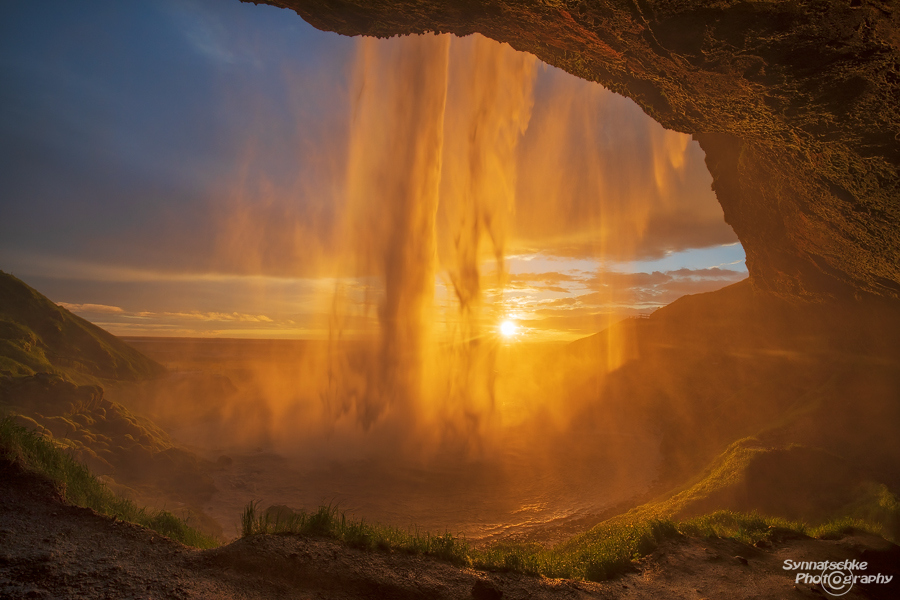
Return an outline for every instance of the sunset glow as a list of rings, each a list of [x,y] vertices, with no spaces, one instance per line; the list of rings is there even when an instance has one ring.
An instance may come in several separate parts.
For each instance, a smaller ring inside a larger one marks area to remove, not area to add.
[[[685,294],[712,290],[746,278],[743,253],[712,192],[701,149],[689,136],[662,129],[630,101],[483,37],[419,36],[381,40],[329,36],[267,7],[195,5],[189,10],[167,4],[134,21],[156,23],[139,44],[109,28],[99,55],[124,57],[103,71],[91,51],[48,53],[37,32],[81,48],[64,23],[26,22],[9,41],[9,65],[72,76],[17,85],[22,102],[1,113],[17,116],[4,131],[9,148],[33,147],[42,160],[4,167],[8,198],[41,199],[7,206],[0,224],[0,248],[6,269],[38,283],[55,299],[89,320],[121,335],[328,339],[339,321],[343,337],[374,338],[403,311],[444,339],[475,337],[492,326],[492,315],[516,312],[534,340],[571,340],[594,333],[621,318],[648,313]],[[106,80],[103,89],[118,90],[107,111],[95,111],[96,99],[70,82]],[[152,59],[160,62],[136,87],[131,64]],[[90,162],[79,152],[64,156],[59,149],[92,147]],[[415,118],[403,109],[413,97],[420,109]],[[177,91],[153,96],[173,81],[182,82]],[[57,135],[58,139],[31,136],[31,130]],[[156,82],[154,73],[174,74]],[[412,73],[423,77],[411,88]]]
[[[48,60],[68,74],[48,93],[43,78],[33,83],[38,98],[69,98],[50,118],[37,101],[0,114],[31,114],[42,132],[86,131],[91,139],[61,140],[52,147],[92,147],[92,163],[78,153],[57,165],[58,150],[8,176],[9,197],[40,197],[42,203],[21,203],[13,217],[0,220],[4,266],[43,289],[54,301],[117,335],[193,338],[303,339],[288,363],[254,358],[247,393],[267,400],[232,436],[248,442],[260,432],[295,439],[295,431],[268,431],[276,423],[290,424],[312,437],[332,434],[360,457],[373,449],[366,435],[375,430],[424,457],[451,447],[463,457],[488,453],[492,434],[546,410],[546,387],[564,374],[544,372],[539,382],[512,371],[528,369],[533,344],[574,340],[608,329],[628,317],[645,315],[685,294],[716,289],[745,278],[742,250],[716,201],[700,147],[687,135],[665,130],[624,97],[541,64],[534,57],[481,36],[417,35],[387,39],[345,38],[285,27],[270,9],[240,6],[182,12],[177,4],[166,5],[183,45],[177,60],[158,70],[197,68],[209,78],[184,74],[179,104],[161,112],[147,96],[154,86],[129,88],[130,61],[105,75],[123,95],[113,106],[140,106],[143,112],[110,112],[85,130],[80,112],[72,126],[46,126],[67,118],[74,105],[96,103],[65,84],[99,67],[91,55],[25,53],[20,62]],[[602,357],[592,372],[610,372],[634,357],[628,335],[620,330],[607,334]],[[8,143],[35,144],[17,119]],[[133,48],[140,57],[163,55],[171,41],[162,35],[159,52]],[[565,423],[577,402],[554,417]],[[296,52],[298,34],[310,51]]]

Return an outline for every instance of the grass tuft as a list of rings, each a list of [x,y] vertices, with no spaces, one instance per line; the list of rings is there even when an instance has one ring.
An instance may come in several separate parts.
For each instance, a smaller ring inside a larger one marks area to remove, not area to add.
[[[826,539],[830,540],[839,539],[843,536],[859,532],[871,533],[877,535],[882,535],[883,531],[882,526],[867,520],[849,517],[845,517],[836,519],[810,529],[810,535],[819,539]]]
[[[809,535],[809,526],[804,523],[780,518],[765,517],[755,513],[743,513],[726,510],[722,510],[681,522],[678,527],[682,533],[695,537],[708,538],[714,537],[735,539],[747,544],[754,544],[762,540],[770,541],[774,537],[786,533],[797,535]]]
[[[466,565],[470,548],[465,539],[447,532],[441,535],[401,530],[397,528],[367,523],[363,520],[352,520],[347,518],[345,513],[332,504],[321,506],[314,512],[278,510],[259,511],[259,502],[250,502],[241,515],[241,530],[244,537],[262,534],[294,534],[313,537],[324,537],[335,539],[352,547],[370,551],[381,550],[403,551],[408,553],[433,556],[457,565]]]
[[[14,423],[10,417],[0,419],[0,456],[18,464],[25,469],[42,475],[52,481],[66,501],[75,505],[90,508],[100,513],[143,526],[190,546],[201,548],[211,548],[219,545],[218,540],[202,533],[171,513],[164,511],[154,511],[139,507],[129,500],[117,496],[91,474],[88,469],[42,436]]]

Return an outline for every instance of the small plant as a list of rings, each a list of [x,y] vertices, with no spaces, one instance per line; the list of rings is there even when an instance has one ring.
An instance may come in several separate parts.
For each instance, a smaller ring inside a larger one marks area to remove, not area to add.
[[[257,510],[258,502],[252,501],[244,508],[241,517],[241,525],[242,537],[247,537],[256,533],[267,533],[266,529],[258,522],[259,518],[257,514]]]
[[[244,537],[261,534],[291,534],[315,537],[325,537],[335,539],[352,547],[371,551],[380,550],[396,550],[410,553],[434,556],[455,564],[466,564],[469,547],[464,539],[447,532],[441,535],[406,531],[396,528],[349,519],[337,506],[330,504],[321,506],[312,513],[301,511],[285,514],[284,510],[274,514],[269,511],[259,511],[259,502],[253,501],[246,506],[241,516],[241,530]]]

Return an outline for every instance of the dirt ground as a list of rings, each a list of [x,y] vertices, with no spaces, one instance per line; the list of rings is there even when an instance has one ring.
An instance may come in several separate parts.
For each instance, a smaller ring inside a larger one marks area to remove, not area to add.
[[[489,573],[457,568],[429,558],[397,553],[369,553],[343,547],[331,540],[298,538],[290,536],[260,536],[242,539],[215,550],[202,551],[188,548],[146,529],[99,515],[91,510],[65,505],[48,482],[5,462],[0,471],[0,598],[181,599],[207,598],[336,599],[375,598],[424,599],[540,599],[559,598],[648,599],[829,598],[818,585],[794,584],[794,574],[782,569],[785,560],[810,561],[855,559],[868,561],[867,569],[857,574],[900,576],[900,548],[876,537],[862,534],[831,541],[794,537],[761,549],[730,540],[682,538],[665,541],[655,552],[638,563],[635,572],[605,583],[544,579],[508,573]],[[888,584],[855,585],[843,598],[900,598],[900,585],[894,579]]]

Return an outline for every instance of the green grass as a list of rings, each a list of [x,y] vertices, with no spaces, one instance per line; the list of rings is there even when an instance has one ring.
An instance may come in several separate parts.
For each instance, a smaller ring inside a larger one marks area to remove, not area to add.
[[[242,533],[244,537],[260,534],[293,534],[326,537],[338,540],[351,547],[368,550],[395,550],[424,555],[434,556],[453,564],[464,565],[469,563],[470,546],[464,538],[448,533],[437,535],[415,531],[404,531],[397,528],[347,518],[345,513],[332,505],[322,506],[312,513],[302,511],[287,515],[274,515],[270,512],[259,512],[257,503],[251,502],[244,510],[241,516]]]
[[[218,540],[202,533],[188,525],[185,521],[166,511],[154,511],[138,507],[131,501],[117,496],[93,476],[88,469],[45,438],[16,424],[8,416],[0,421],[0,457],[15,462],[27,470],[43,475],[53,482],[67,502],[79,506],[90,508],[100,513],[143,526],[187,545],[202,548],[211,548],[219,545]]]
[[[241,517],[243,537],[260,534],[292,534],[333,538],[351,547],[369,550],[391,550],[431,556],[458,565],[493,571],[511,571],[557,578],[583,579],[601,581],[632,569],[632,561],[651,552],[663,538],[679,535],[672,521],[653,520],[640,523],[621,523],[610,525],[600,534],[595,534],[592,538],[547,549],[539,544],[518,544],[502,543],[480,548],[472,546],[464,537],[447,532],[437,535],[348,519],[345,513],[330,504],[310,513],[302,511],[291,514],[275,514],[258,510],[258,503],[249,503]]]
[[[776,518],[765,517],[755,513],[742,513],[725,510],[721,510],[684,521],[679,524],[679,530],[687,535],[704,538],[728,538],[737,540],[747,544],[754,544],[762,540],[771,540],[778,535],[786,533],[809,535],[809,526],[802,522]]]
[[[865,532],[883,536],[882,525],[869,520],[850,517],[839,517],[815,526],[799,521],[793,521],[781,518],[764,516],[754,513],[741,513],[723,510],[691,519],[679,524],[679,531],[687,535],[698,537],[717,537],[735,539],[748,544],[753,544],[761,540],[771,541],[786,534],[798,534],[820,539],[839,539],[845,535],[857,532]]]
[[[679,533],[675,522],[663,519],[630,520],[614,519],[604,523],[555,547],[547,548],[537,544],[496,544],[476,550],[473,557],[473,566],[480,568],[507,570],[555,578],[564,578],[603,581],[633,570],[633,561],[649,554],[665,539],[677,537]]]
[[[720,511],[681,522],[667,519],[621,516],[610,520],[557,546],[549,548],[536,543],[496,543],[481,547],[472,546],[464,537],[450,534],[436,535],[348,519],[344,513],[332,505],[319,507],[315,512],[274,513],[259,510],[257,503],[251,503],[244,510],[241,520],[243,537],[261,534],[290,534],[331,538],[353,547],[371,551],[399,551],[435,557],[453,564],[491,571],[508,571],[543,577],[603,581],[634,570],[634,561],[653,552],[663,540],[683,536],[734,539],[752,545],[762,540],[775,541],[786,536],[804,535],[822,539],[833,539],[858,530],[879,534],[879,526],[861,519],[843,518],[815,527],[802,522],[731,511]]]

